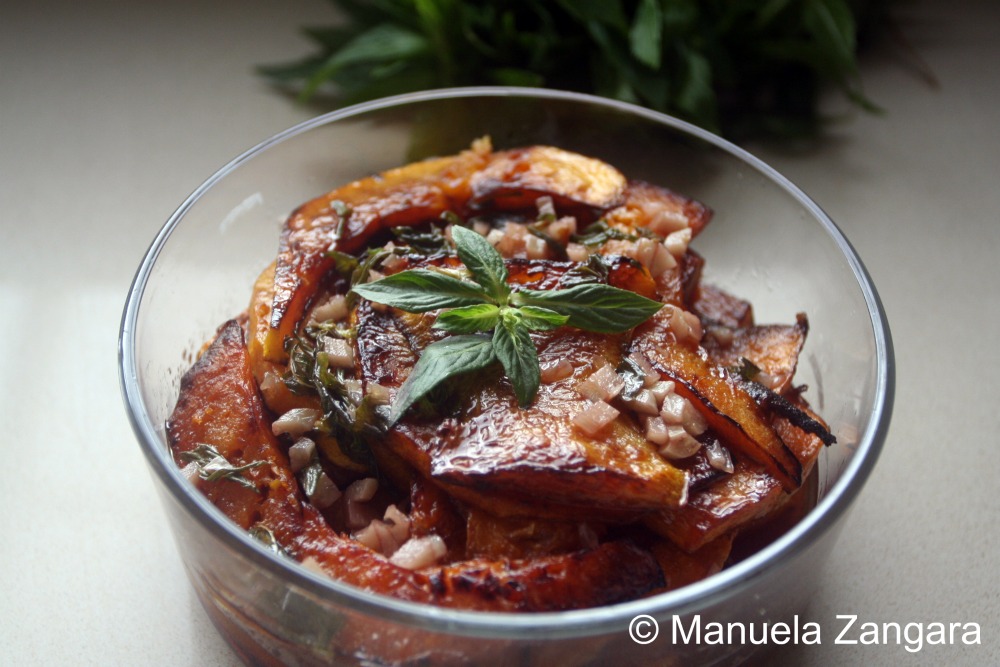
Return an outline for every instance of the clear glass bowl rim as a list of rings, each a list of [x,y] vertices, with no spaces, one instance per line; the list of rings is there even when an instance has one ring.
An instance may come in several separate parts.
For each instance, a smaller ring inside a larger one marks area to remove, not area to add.
[[[269,573],[333,603],[412,627],[451,634],[496,639],[566,638],[621,631],[635,615],[685,615],[738,595],[760,577],[807,548],[835,525],[861,490],[876,462],[888,432],[894,398],[895,372],[892,342],[885,312],[866,268],[846,237],[818,205],[781,174],[745,150],[701,128],[671,116],[636,105],[586,94],[548,89],[481,86],[430,90],[387,97],[339,109],[304,121],[254,146],[221,168],[196,189],[168,219],[150,245],[133,279],[123,312],[118,341],[119,384],[131,426],[155,475],[189,515],[226,544]],[[479,612],[439,608],[376,595],[315,574],[289,560],[277,557],[227,518],[182,477],[168,454],[144,405],[138,380],[134,333],[145,288],[159,253],[187,212],[213,185],[271,146],[323,125],[386,108],[439,100],[473,97],[523,97],[594,105],[635,115],[690,135],[733,156],[787,192],[826,230],[848,261],[865,300],[872,326],[876,352],[875,405],[867,430],[860,435],[856,451],[836,481],[810,513],[783,536],[749,558],[706,579],[671,592],[616,605],[574,611],[522,614]]]

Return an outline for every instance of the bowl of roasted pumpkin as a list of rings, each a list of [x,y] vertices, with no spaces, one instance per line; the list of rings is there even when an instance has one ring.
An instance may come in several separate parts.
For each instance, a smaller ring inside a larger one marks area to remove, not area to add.
[[[893,357],[884,311],[861,261],[835,224],[799,189],[748,153],[694,126],[642,108],[584,95],[534,89],[480,88],[433,91],[366,103],[321,116],[263,142],[209,177],[169,219],[141,262],[123,314],[119,366],[126,408],[149,465],[194,590],[214,624],[240,657],[250,664],[724,664],[746,659],[755,644],[705,640],[703,628],[788,623],[808,598],[845,515],[876,461],[892,413]]]

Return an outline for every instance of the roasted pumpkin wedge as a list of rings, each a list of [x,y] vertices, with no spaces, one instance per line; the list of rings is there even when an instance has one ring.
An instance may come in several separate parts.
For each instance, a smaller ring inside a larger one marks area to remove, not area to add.
[[[212,343],[182,379],[178,401],[167,425],[167,436],[175,459],[208,498],[241,527],[249,529],[270,505],[272,497],[299,510],[297,483],[271,429],[268,417],[250,368],[242,327],[234,320],[223,325]],[[190,459],[200,447],[211,447],[221,458],[212,469]],[[199,474],[200,470],[219,470],[214,477]]]
[[[661,584],[659,568],[650,554],[624,542],[611,542],[566,554],[521,561],[514,559],[477,559],[416,571],[392,564],[388,559],[356,541],[335,532],[320,513],[302,497],[287,457],[274,434],[251,372],[242,327],[235,321],[225,324],[216,339],[183,380],[179,401],[166,430],[177,464],[187,466],[186,455],[208,444],[226,461],[214,470],[245,470],[207,480],[192,473],[203,492],[233,520],[245,529],[267,529],[284,551],[300,560],[309,560],[332,577],[367,590],[414,601],[485,610],[548,611],[600,605],[636,597]]]
[[[697,289],[688,302],[691,306],[691,311],[697,315],[706,327],[716,325],[731,328],[740,328],[753,326],[754,318],[752,304],[710,284],[698,283]]]
[[[791,389],[791,383],[808,331],[808,322],[806,316],[800,313],[794,325],[761,325],[737,328],[724,335],[707,336],[702,343],[710,360],[717,365],[725,367],[739,367],[746,359],[767,376],[767,386],[781,395]]]
[[[676,383],[677,391],[700,407],[702,412],[715,432],[741,453],[760,464],[788,491],[798,488],[802,480],[802,468],[800,463],[778,436],[756,402],[739,386],[739,382],[724,368],[711,362],[704,351],[678,341],[667,312],[662,311],[637,328],[632,343],[632,349],[645,355],[663,377]]]
[[[576,216],[582,224],[591,222],[607,210],[621,203],[626,185],[625,177],[616,169],[605,162],[550,146],[534,146],[496,153],[488,164],[470,178],[472,193],[470,204],[474,209],[505,210],[534,210],[539,196],[551,196],[559,209]]]
[[[302,205],[289,218],[282,233],[274,278],[273,300],[270,316],[271,330],[265,338],[263,349],[266,359],[284,360],[283,338],[293,334],[305,310],[320,287],[324,277],[334,264],[330,251],[352,252],[364,247],[374,236],[393,226],[419,224],[436,218],[450,210],[464,210],[469,196],[468,178],[489,161],[489,146],[479,146],[456,156],[423,161],[350,183]]]
[[[665,590],[674,590],[703,579],[722,570],[728,561],[733,546],[733,536],[730,532],[706,543],[690,553],[685,551],[669,540],[662,540],[654,544],[651,548],[664,574],[665,582]]]
[[[641,181],[629,181],[624,193],[622,204],[608,213],[606,219],[609,225],[637,233],[652,232],[664,237],[672,233],[687,230],[692,238],[697,236],[711,220],[713,212],[705,205],[666,188]]]
[[[778,506],[784,497],[780,484],[758,464],[738,463],[735,472],[705,489],[693,494],[684,507],[676,510],[665,510],[647,518],[647,526],[655,532],[663,535],[687,552],[692,553],[714,540],[763,516]]]
[[[451,415],[405,418],[386,435],[385,444],[412,466],[463,501],[499,514],[525,514],[552,517],[578,516],[581,512],[620,517],[680,504],[686,493],[687,475],[662,458],[631,421],[616,422],[602,438],[589,437],[575,429],[571,419],[587,405],[574,387],[602,365],[620,363],[622,340],[616,336],[557,330],[536,336],[541,365],[567,358],[573,365],[572,373],[559,381],[542,385],[531,410],[520,410],[508,381],[500,377],[470,379],[483,385],[447,400],[454,401]],[[359,363],[365,381],[396,388],[409,374],[422,348],[441,333],[429,327],[429,318],[374,309],[364,304],[357,312],[357,340]]]
[[[619,203],[626,183],[620,172],[598,160],[552,147],[538,147],[494,153],[486,140],[455,156],[425,160],[350,183],[302,205],[289,217],[282,234],[274,280],[274,298],[271,310],[271,332],[263,345],[266,359],[283,360],[283,338],[294,333],[296,325],[334,262],[329,251],[356,252],[389,227],[420,224],[438,218],[446,212],[465,214],[472,208],[522,209],[534,207],[537,196],[551,196],[568,205],[579,215],[592,218]]]

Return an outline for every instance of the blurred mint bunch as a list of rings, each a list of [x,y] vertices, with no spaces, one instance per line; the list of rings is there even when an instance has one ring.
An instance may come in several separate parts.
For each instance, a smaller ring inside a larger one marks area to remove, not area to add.
[[[331,0],[345,21],[333,27],[304,29],[318,49],[302,61],[258,67],[259,72],[277,83],[299,87],[299,99],[308,101],[330,84],[338,102],[348,104],[393,94],[433,88],[468,85],[538,86],[587,92],[638,104],[671,114],[731,138],[766,137],[801,137],[815,134],[822,125],[817,102],[823,86],[836,85],[851,102],[868,111],[877,108],[862,92],[857,61],[858,43],[885,26],[890,0],[502,0],[470,2],[455,0]]]

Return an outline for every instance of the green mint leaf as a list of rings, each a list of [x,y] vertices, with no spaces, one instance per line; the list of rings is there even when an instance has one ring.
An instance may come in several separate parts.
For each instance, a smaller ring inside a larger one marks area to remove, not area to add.
[[[410,252],[428,255],[442,252],[447,246],[447,240],[442,230],[432,224],[429,230],[424,230],[410,226],[394,227],[390,229],[396,238],[396,246],[403,245],[407,247]]]
[[[605,255],[593,254],[588,257],[587,261],[576,265],[564,274],[559,280],[558,285],[560,289],[568,288],[579,284],[598,283],[607,283],[611,268],[611,265]]]
[[[326,256],[334,260],[334,267],[337,272],[345,278],[350,279],[352,275],[360,266],[361,262],[357,257],[337,250],[331,250],[326,252]]]
[[[283,379],[289,390],[298,395],[318,395],[323,413],[323,429],[336,436],[341,448],[348,457],[377,473],[377,465],[372,451],[365,436],[369,434],[381,434],[385,427],[381,416],[372,409],[365,397],[359,404],[347,384],[344,369],[330,369],[327,355],[317,341],[306,333],[287,338],[285,348],[289,356],[289,368]]]
[[[524,306],[517,309],[521,316],[521,321],[524,326],[531,330],[549,330],[554,329],[567,323],[569,319],[568,315],[563,315],[551,309],[535,306]]]
[[[389,418],[389,423],[393,424],[416,402],[442,382],[456,375],[483,369],[494,363],[497,358],[492,340],[486,335],[461,335],[449,337],[431,344],[425,348],[415,366],[397,394]]]
[[[543,86],[545,82],[544,77],[536,72],[520,68],[502,67],[488,69],[487,74],[491,83],[508,86],[539,87]]]
[[[527,328],[515,314],[506,312],[494,332],[492,346],[514,388],[515,394],[521,407],[527,407],[534,399],[540,384],[540,367],[535,346],[529,335]]]
[[[387,23],[383,23],[358,36],[342,46],[335,56],[328,61],[328,65],[339,68],[352,64],[384,62],[401,58],[407,58],[427,53],[429,45],[423,36],[415,32]]]
[[[735,375],[739,376],[743,381],[754,381],[761,371],[761,369],[751,361],[745,357],[741,357],[739,364],[731,367],[728,370]]]
[[[201,443],[192,450],[184,452],[180,455],[183,460],[195,463],[198,469],[198,473],[202,480],[211,482],[226,479],[257,492],[256,485],[245,477],[243,473],[250,469],[264,465],[264,461],[254,461],[242,466],[234,466],[213,446]]]
[[[451,333],[465,334],[493,330],[500,318],[500,309],[492,304],[476,304],[474,305],[451,309],[440,314],[432,328],[442,329]]]
[[[529,233],[543,240],[555,260],[564,261],[568,260],[566,245],[556,239],[535,225],[529,225],[526,228]]]
[[[370,249],[359,257],[334,250],[327,251],[326,256],[334,259],[334,269],[353,286],[366,283],[372,270],[388,257],[397,253],[398,248],[389,250],[381,249]],[[355,299],[356,295],[349,295],[351,300]]]
[[[443,308],[459,307],[487,302],[489,298],[480,286],[468,281],[464,281],[442,273],[425,269],[414,269],[401,272],[373,282],[355,285],[352,291],[369,300],[414,313],[420,313]]]
[[[591,24],[607,25],[623,33],[627,28],[627,21],[620,0],[611,1],[607,0],[558,0],[558,4],[580,23],[591,27]]]
[[[837,84],[849,100],[872,112],[878,110],[862,93],[858,71],[859,34],[874,39],[893,28],[892,1],[855,2],[848,0],[764,0],[757,2],[699,2],[692,0],[575,0],[475,3],[446,0],[334,0],[340,19],[333,28],[309,28],[306,33],[316,48],[307,58],[256,69],[284,87],[291,83],[302,88],[300,99],[311,98],[326,84],[333,84],[334,105],[433,87],[482,83],[559,87],[607,95],[675,114],[736,139],[762,135],[787,140],[806,137],[827,125],[817,106],[825,83]],[[456,132],[455,116],[446,114],[423,120],[427,135]],[[581,64],[581,52],[594,56]],[[920,74],[934,80],[924,67]]]
[[[706,117],[713,117],[716,112],[716,102],[712,87],[712,73],[711,64],[704,54],[688,48],[682,45],[678,49],[684,57],[685,66],[682,74],[678,77],[679,83],[676,93],[676,103],[678,108],[692,115],[702,114]]]
[[[333,200],[331,206],[337,215],[338,219],[337,224],[334,231],[333,238],[338,240],[343,238],[349,219],[353,212],[350,206],[340,200]]]
[[[507,283],[508,274],[503,258],[483,236],[476,232],[463,227],[452,226],[452,235],[459,258],[471,273],[473,277],[486,291],[498,305],[505,303],[510,293]]]
[[[540,306],[568,316],[567,324],[574,327],[600,333],[620,333],[632,328],[643,322],[659,310],[664,304],[641,296],[633,292],[598,283],[578,285],[565,289],[547,291],[523,290],[512,295],[511,300],[514,306]]]
[[[618,229],[610,227],[604,220],[600,220],[587,227],[578,234],[572,235],[571,240],[589,247],[598,246],[612,239],[621,240],[637,240],[637,236],[623,232]]]
[[[429,53],[430,45],[424,36],[401,27],[386,23],[374,27],[357,35],[330,55],[328,59],[310,76],[300,94],[300,99],[304,101],[313,95],[324,82],[350,66],[364,65],[370,67],[380,63],[417,58]]]

